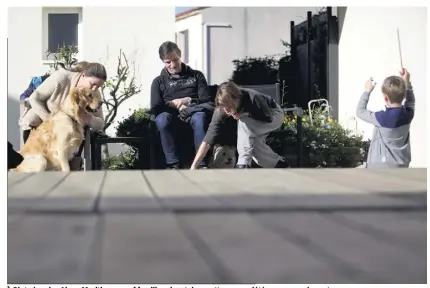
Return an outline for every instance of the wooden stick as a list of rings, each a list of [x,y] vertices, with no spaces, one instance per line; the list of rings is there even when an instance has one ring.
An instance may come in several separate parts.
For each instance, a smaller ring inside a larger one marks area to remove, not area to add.
[[[401,71],[403,71],[404,67],[403,66],[402,55],[401,48],[400,37],[399,30],[397,27],[397,34],[398,46],[400,58]]]

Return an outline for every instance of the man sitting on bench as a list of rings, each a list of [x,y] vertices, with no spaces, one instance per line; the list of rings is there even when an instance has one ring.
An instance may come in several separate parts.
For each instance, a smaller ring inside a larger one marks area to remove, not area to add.
[[[181,51],[175,43],[166,40],[159,48],[159,57],[164,62],[165,67],[157,77],[153,80],[151,88],[151,114],[155,115],[155,124],[160,133],[162,147],[168,169],[178,169],[180,164],[175,141],[174,132],[178,132],[182,123],[186,123],[190,125],[193,131],[194,137],[194,144],[197,151],[205,136],[210,119],[214,109],[214,104],[209,102],[209,98],[207,82],[202,72],[193,69],[181,62]],[[203,159],[198,165],[203,168],[207,166],[207,162]]]

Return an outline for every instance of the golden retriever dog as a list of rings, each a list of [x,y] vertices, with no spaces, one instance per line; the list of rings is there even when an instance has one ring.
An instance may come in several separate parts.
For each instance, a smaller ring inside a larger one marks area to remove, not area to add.
[[[70,167],[69,162],[74,156],[84,139],[84,119],[87,114],[99,109],[101,105],[102,101],[98,93],[92,93],[91,89],[85,88],[77,87],[71,89],[70,95],[64,100],[59,111],[52,113],[51,117],[45,121],[34,130],[30,134],[28,139],[20,153],[24,158],[20,165],[11,171],[22,172],[61,171],[66,172],[70,172]]]

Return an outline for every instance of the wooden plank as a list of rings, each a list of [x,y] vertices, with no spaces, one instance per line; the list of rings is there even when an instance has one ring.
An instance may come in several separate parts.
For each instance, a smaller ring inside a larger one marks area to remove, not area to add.
[[[99,211],[107,211],[130,210],[137,211],[160,210],[161,208],[157,201],[151,193],[148,185],[143,176],[141,171],[108,171],[105,180],[101,193],[101,197],[99,205]]]
[[[204,242],[207,247],[232,274],[235,282],[244,283],[265,283],[269,284],[280,283],[347,283],[348,279],[341,273],[330,267],[329,263],[317,259],[307,251],[290,242],[286,241],[279,236],[263,228],[246,214],[239,213],[229,214],[206,214],[194,215],[178,215],[177,217],[195,233],[197,239]]]
[[[378,169],[378,173],[382,175],[384,174],[387,175],[393,176],[399,179],[399,178],[423,182],[427,183],[427,168],[411,168],[407,169]]]
[[[165,208],[195,209],[196,208],[200,209],[205,208],[223,208],[224,206],[213,198],[207,196],[203,189],[197,185],[196,185],[191,182],[179,172],[174,170],[167,170],[163,171],[145,171],[143,174],[156,196]]]
[[[25,214],[24,213],[20,213],[12,214],[8,213],[7,218],[7,225],[8,233],[11,233],[13,229],[14,230],[18,229],[19,226],[25,216]]]
[[[8,172],[8,184],[7,182],[8,188],[8,194],[9,192],[9,188],[16,184],[26,180],[27,179],[34,175],[34,173],[30,173],[14,172]]]
[[[13,225],[8,225],[8,249],[8,283],[31,284],[40,284],[89,283],[87,276],[89,260],[95,235],[95,229],[97,220],[96,216],[32,215],[22,219],[19,226]]]
[[[190,171],[183,174],[200,184],[207,184],[207,182],[227,184],[227,186],[221,188],[232,187],[236,187],[234,193],[240,192],[256,194],[265,194],[269,191],[273,193],[279,193],[283,194],[288,193],[298,194],[309,193],[360,193],[364,191],[339,185],[336,183],[325,183],[321,186],[318,181],[312,179],[312,177],[304,176],[300,169],[253,169],[249,170],[220,170],[204,171],[193,175],[194,171]],[[222,193],[225,191],[219,191],[218,185],[207,188],[214,193]]]
[[[210,169],[206,170],[188,171],[190,170],[181,171],[181,174],[185,177],[191,182],[200,187],[207,194],[212,195],[215,197],[222,195],[230,195],[240,193],[248,193],[245,191],[238,191],[231,188],[234,186],[231,184],[236,182],[242,178],[237,179],[231,171],[233,169],[213,170]],[[253,183],[249,183],[252,185]]]
[[[209,266],[205,263],[186,236],[180,229],[175,219],[170,214],[122,215],[110,215],[104,216],[104,233],[102,242],[101,275],[101,283],[215,283],[219,282]]]
[[[40,172],[42,173],[37,173],[33,176],[29,178],[24,181],[17,184],[9,189],[10,193],[8,196],[8,212],[12,212],[21,211],[34,207],[35,203],[42,201],[46,197],[48,193],[62,182],[68,175],[68,173],[58,172]]]
[[[256,169],[252,170],[214,170],[181,172],[192,181],[199,185],[210,195],[227,206],[236,209],[265,209],[276,208],[301,210],[306,209],[343,209],[352,208],[359,209],[383,207],[383,208],[392,207],[396,208],[403,207],[421,208],[425,207],[425,203],[410,202],[400,198],[389,198],[371,194],[366,191],[344,185],[339,185],[335,182],[323,182],[312,177],[320,169],[315,169],[313,173],[304,173],[305,169]]]
[[[425,253],[427,245],[427,223],[416,220],[409,216],[410,212],[369,212],[365,213],[355,212],[340,212],[329,215],[330,219],[345,225],[352,229],[368,234],[378,240],[397,246],[402,249],[420,254]],[[421,214],[425,215],[427,214],[424,210]]]
[[[376,279],[372,283],[384,282],[389,283],[426,283],[427,279],[426,259],[426,255],[424,251],[421,255],[412,254],[393,246],[375,239],[366,234],[355,231],[321,216],[324,214],[312,213],[270,213],[266,214],[261,214],[257,217],[264,220],[266,224],[273,223],[274,225],[271,230],[277,233],[300,240],[300,242],[315,249],[322,250],[349,266],[362,271]]]
[[[321,185],[327,185],[327,183],[335,183],[342,186],[369,192],[370,193],[382,193],[389,192],[387,193],[406,192],[408,193],[413,192],[419,192],[426,191],[426,181],[419,181],[409,178],[401,173],[401,171],[397,172],[386,173],[382,172],[389,169],[376,169],[372,170],[366,169],[322,169],[307,171],[301,171],[301,173],[307,177],[311,177]]]
[[[30,210],[43,211],[72,211],[89,212],[94,210],[99,191],[104,179],[105,173],[104,171],[81,171],[77,172],[70,172],[69,176],[42,201],[35,204]]]

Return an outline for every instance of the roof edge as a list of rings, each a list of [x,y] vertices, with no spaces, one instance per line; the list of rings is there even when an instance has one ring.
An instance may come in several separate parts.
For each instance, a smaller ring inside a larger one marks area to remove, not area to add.
[[[204,6],[206,7],[197,7],[181,12],[177,14],[176,15],[176,20],[174,21],[177,21],[185,19],[195,15],[200,14],[200,11],[204,9],[209,8],[209,6]]]

